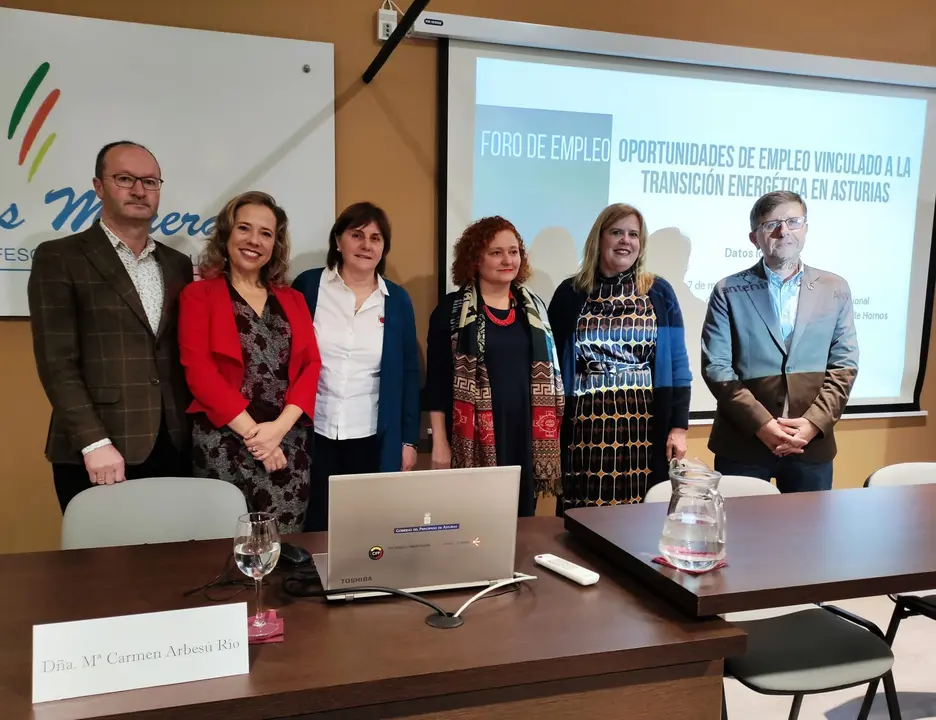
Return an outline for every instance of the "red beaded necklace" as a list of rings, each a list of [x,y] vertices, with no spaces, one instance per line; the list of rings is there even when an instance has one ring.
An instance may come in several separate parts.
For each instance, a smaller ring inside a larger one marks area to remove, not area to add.
[[[516,315],[514,298],[511,292],[510,299],[510,309],[506,318],[504,319],[497,318],[485,303],[484,309],[488,319],[495,324],[502,327],[510,326],[515,321]]]

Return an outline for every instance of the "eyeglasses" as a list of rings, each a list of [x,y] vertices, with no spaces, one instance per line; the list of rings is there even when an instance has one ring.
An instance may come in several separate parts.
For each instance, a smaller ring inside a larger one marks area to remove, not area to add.
[[[806,216],[801,216],[795,217],[769,221],[762,223],[757,227],[764,229],[764,232],[771,233],[785,223],[789,230],[796,230],[802,228],[806,222]]]
[[[162,179],[151,177],[139,177],[128,174],[122,173],[110,176],[113,180],[116,186],[123,188],[131,188],[135,185],[137,181],[140,181],[144,190],[151,191],[155,191],[159,190],[164,181]]]

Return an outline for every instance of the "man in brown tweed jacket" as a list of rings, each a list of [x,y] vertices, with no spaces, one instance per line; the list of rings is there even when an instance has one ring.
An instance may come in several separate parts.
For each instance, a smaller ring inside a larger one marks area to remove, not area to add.
[[[52,466],[56,492],[63,512],[72,497],[95,484],[112,484],[139,477],[190,476],[190,430],[185,413],[190,397],[180,362],[177,338],[178,295],[194,276],[189,257],[149,238],[149,226],[158,209],[162,181],[160,168],[153,154],[135,142],[123,141],[105,146],[98,154],[93,185],[101,203],[101,217],[91,228],[71,236],[41,243],[36,250],[27,289],[34,348],[39,377],[53,409],[45,453]]]

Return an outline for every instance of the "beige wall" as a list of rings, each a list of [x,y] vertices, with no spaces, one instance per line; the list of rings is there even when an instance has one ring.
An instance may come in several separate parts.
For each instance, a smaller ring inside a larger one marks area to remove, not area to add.
[[[337,202],[340,207],[365,198],[385,206],[392,216],[395,241],[388,275],[406,286],[415,304],[420,336],[424,337],[436,293],[435,181],[436,57],[434,42],[409,40],[399,47],[373,84],[365,86],[359,78],[379,48],[374,38],[378,0],[171,0],[139,4],[114,0],[30,0],[1,3],[5,6],[110,19],[330,42],[335,43],[336,83]],[[660,3],[643,0],[477,0],[433,0],[430,9],[536,23],[894,62],[936,66],[936,16],[932,0],[791,0],[770,4],[773,13],[752,10],[769,4],[750,0],[669,0]],[[0,392],[5,407],[0,417],[0,553],[57,548],[60,517],[49,468],[41,454],[50,410],[37,379],[32,357],[28,324],[21,320],[0,321]],[[838,429],[840,452],[836,464],[836,487],[856,486],[878,466],[904,460],[936,460],[936,444],[931,425],[924,420],[844,421]],[[692,429],[690,453],[709,460],[705,445],[707,428]],[[936,389],[936,372],[928,378],[923,395],[923,406],[930,409]],[[165,48],[152,48],[156,61]]]

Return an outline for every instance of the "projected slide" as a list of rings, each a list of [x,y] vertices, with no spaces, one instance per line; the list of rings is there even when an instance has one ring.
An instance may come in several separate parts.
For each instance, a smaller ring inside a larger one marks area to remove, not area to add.
[[[750,208],[760,195],[775,190],[794,190],[807,201],[809,229],[803,255],[806,264],[844,276],[851,286],[860,348],[860,368],[851,404],[883,404],[909,400],[919,358],[919,337],[908,352],[908,312],[912,302],[921,300],[927,274],[923,269],[914,299],[911,284],[927,106],[926,99],[786,86],[770,76],[764,84],[479,57],[475,58],[471,134],[469,159],[450,136],[450,152],[470,162],[470,209],[462,208],[473,218],[500,213],[515,222],[527,244],[535,273],[529,285],[548,301],[555,286],[577,269],[585,239],[598,211],[611,202],[626,202],[642,210],[649,228],[648,269],[670,281],[676,289],[687,326],[687,341],[693,374],[693,411],[714,410],[714,401],[700,378],[700,331],[710,290],[719,279],[757,263],[761,257],[748,238]]]

